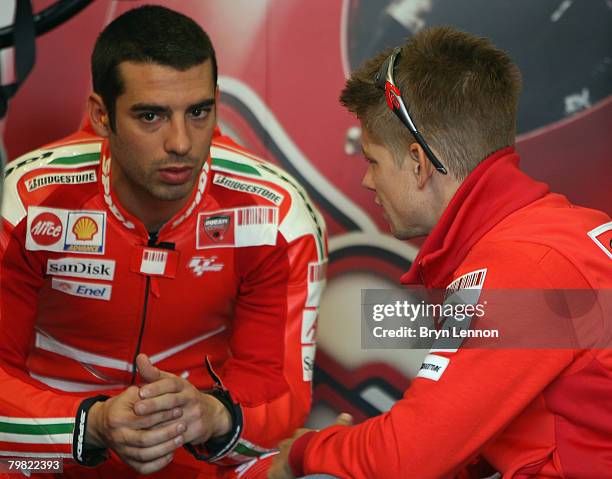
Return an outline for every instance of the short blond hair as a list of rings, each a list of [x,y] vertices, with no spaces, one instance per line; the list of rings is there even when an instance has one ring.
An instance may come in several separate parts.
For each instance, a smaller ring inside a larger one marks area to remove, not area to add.
[[[395,66],[395,81],[417,127],[429,145],[439,154],[439,158],[454,177],[464,179],[476,165],[492,153],[515,142],[517,106],[522,84],[520,72],[507,53],[495,47],[490,40],[448,27],[433,27],[418,32],[401,47],[401,55]],[[405,157],[408,146],[415,141],[409,131],[386,105],[384,92],[374,84],[374,76],[392,50],[388,49],[368,60],[352,74],[340,96],[340,102],[358,117],[373,138],[390,149],[398,161]]]

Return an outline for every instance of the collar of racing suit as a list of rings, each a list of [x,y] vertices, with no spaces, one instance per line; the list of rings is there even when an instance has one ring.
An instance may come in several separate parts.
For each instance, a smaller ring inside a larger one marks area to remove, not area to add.
[[[142,222],[136,217],[127,212],[118,201],[111,187],[110,169],[111,161],[109,144],[106,139],[102,144],[98,180],[98,186],[101,194],[108,209],[115,218],[127,229],[144,238],[149,239],[149,233]],[[184,207],[165,223],[159,231],[157,235],[158,239],[177,227],[190,217],[201,202],[209,188],[210,181],[211,159],[210,154],[204,163],[197,183]]]
[[[546,195],[549,191],[548,185],[533,180],[519,169],[519,156],[512,147],[506,147],[493,153],[480,163],[468,176],[455,193],[437,224],[423,244],[409,271],[401,277],[402,284],[423,284],[429,288],[445,288],[452,277],[453,272],[458,268],[474,244],[496,225],[510,214]]]

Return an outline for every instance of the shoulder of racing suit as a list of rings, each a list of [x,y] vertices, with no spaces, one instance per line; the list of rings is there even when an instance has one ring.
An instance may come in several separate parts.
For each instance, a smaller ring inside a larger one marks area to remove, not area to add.
[[[221,190],[230,190],[254,197],[259,204],[278,208],[278,217],[279,231],[288,242],[314,232],[322,258],[324,249],[325,225],[324,220],[304,189],[292,176],[280,168],[245,151],[224,137],[219,137],[213,140],[210,155],[212,160],[211,167],[212,178],[210,191],[212,195],[218,197]],[[233,201],[244,204],[242,195],[233,195]]]
[[[292,176],[280,168],[244,150],[227,137],[217,135],[212,141],[210,153],[212,161],[212,177],[209,195],[222,196],[221,190],[232,190],[231,200],[234,206],[249,205],[249,196],[262,205],[269,205],[278,215],[279,231],[288,242],[314,232],[321,258],[324,254],[325,222],[303,188]],[[98,168],[103,140],[96,137],[88,136],[64,142],[60,141],[23,155],[6,165],[2,216],[9,225],[14,227],[26,217],[28,206],[47,206],[49,198],[59,190],[63,192],[65,187],[70,189],[72,201],[76,195],[90,196],[98,191],[94,186],[99,175]]]
[[[26,216],[28,207],[35,205],[44,205],[49,197],[61,188],[68,187],[81,186],[84,192],[93,190],[89,188],[83,188],[83,185],[96,183],[102,140],[89,138],[85,141],[75,141],[64,144],[56,144],[27,153],[9,163],[5,168],[5,176],[2,209],[2,216],[13,228]]]

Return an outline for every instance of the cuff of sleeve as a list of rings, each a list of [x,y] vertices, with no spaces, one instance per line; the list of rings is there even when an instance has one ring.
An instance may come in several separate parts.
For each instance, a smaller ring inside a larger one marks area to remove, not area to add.
[[[228,391],[221,388],[206,392],[219,400],[226,408],[230,413],[232,420],[232,426],[229,432],[221,436],[210,438],[208,441],[201,445],[185,444],[185,449],[189,451],[196,459],[208,462],[214,462],[218,461],[231,452],[238,442],[242,433],[243,425],[243,419],[242,410],[239,404],[234,403]]]
[[[312,438],[313,438],[316,432],[314,430],[299,437],[293,444],[290,450],[288,459],[292,474],[296,477],[301,477],[305,475],[304,468],[304,459],[305,451]]]
[[[99,395],[99,396],[88,398],[81,402],[76,414],[75,422],[75,426],[73,434],[73,457],[76,462],[81,465],[91,467],[97,466],[108,458],[107,450],[102,448],[94,448],[88,447],[85,443],[85,437],[87,426],[87,422],[90,408],[97,402],[109,400],[109,396]]]

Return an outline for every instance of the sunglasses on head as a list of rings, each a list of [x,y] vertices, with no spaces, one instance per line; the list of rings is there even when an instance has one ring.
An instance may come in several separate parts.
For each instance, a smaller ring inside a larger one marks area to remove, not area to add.
[[[425,152],[437,171],[447,175],[447,170],[437,158],[429,147],[422,136],[417,129],[402,98],[401,93],[394,80],[394,71],[396,62],[400,55],[401,47],[396,47],[391,54],[383,63],[374,78],[375,85],[379,88],[385,91],[386,102],[389,107],[409,130]]]

